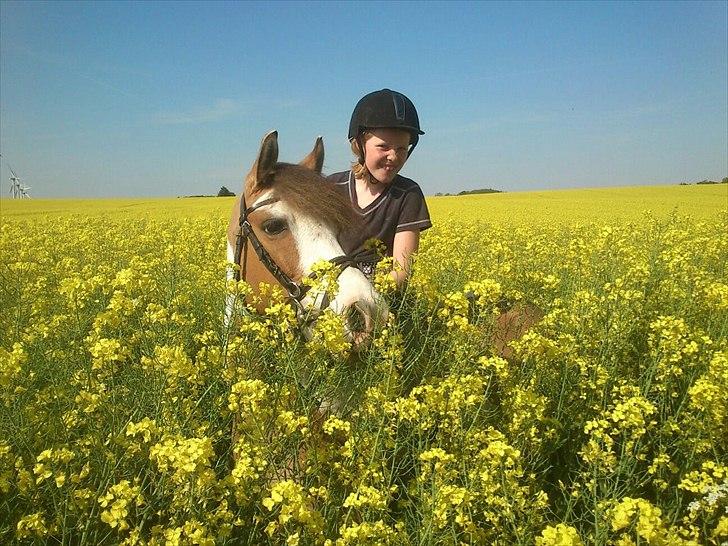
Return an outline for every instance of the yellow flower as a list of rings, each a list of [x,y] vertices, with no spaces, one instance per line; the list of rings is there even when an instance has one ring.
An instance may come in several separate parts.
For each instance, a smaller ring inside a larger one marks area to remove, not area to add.
[[[366,485],[360,485],[355,492],[350,493],[345,500],[343,504],[344,507],[361,509],[367,507],[380,510],[385,510],[387,503],[388,495],[373,487]]]
[[[304,526],[312,532],[317,533],[323,527],[323,520],[321,514],[312,507],[312,499],[307,495],[302,486],[290,480],[284,480],[273,485],[270,496],[263,499],[262,504],[269,511],[279,508],[277,520],[280,525],[284,526],[290,521]]]
[[[351,348],[351,344],[345,337],[345,329],[343,317],[335,312],[331,309],[327,307],[318,317],[309,332],[307,347],[311,352],[322,351],[338,356],[344,356]]]
[[[152,420],[145,416],[140,422],[136,423],[130,421],[126,428],[126,436],[135,437],[133,436],[141,435],[144,443],[149,443],[153,434],[157,434],[158,430],[155,420]]]
[[[547,526],[542,532],[540,536],[535,539],[535,546],[582,546],[583,544],[576,529],[563,523],[560,523],[555,526]]]
[[[172,472],[173,479],[179,483],[194,475],[203,483],[207,483],[214,479],[214,475],[211,471],[210,466],[213,455],[212,443],[210,438],[185,438],[177,436],[165,436],[162,441],[150,447],[149,456],[150,460],[156,463],[161,472]]]
[[[40,511],[27,516],[25,516],[18,521],[16,528],[16,535],[20,540],[34,537],[43,537],[47,535],[48,531],[48,527]]]
[[[88,340],[91,344],[89,350],[93,358],[93,369],[101,370],[113,363],[118,363],[127,359],[129,355],[129,350],[123,346],[118,339],[98,338],[94,339],[94,336],[90,336]]]
[[[141,506],[144,502],[139,485],[132,486],[128,480],[123,480],[118,483],[113,485],[108,489],[107,493],[99,498],[98,502],[104,510],[101,513],[101,520],[112,528],[117,528],[122,531],[129,528],[128,518],[130,505]]]
[[[22,371],[22,365],[27,361],[28,357],[21,343],[17,342],[13,344],[13,349],[9,352],[0,346],[0,387],[2,387],[4,393],[17,377],[19,377]]]

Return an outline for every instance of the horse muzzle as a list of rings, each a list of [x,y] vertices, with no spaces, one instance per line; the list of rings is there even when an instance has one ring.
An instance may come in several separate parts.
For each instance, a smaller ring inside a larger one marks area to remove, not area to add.
[[[308,294],[302,301],[302,306],[305,310],[303,334],[309,339],[314,323],[322,311],[328,308],[344,318],[344,334],[347,341],[351,342],[356,349],[364,347],[378,329],[386,323],[389,313],[388,305],[372,286],[363,273],[356,268],[351,267],[344,270],[338,278],[339,290],[332,299],[326,293]]]

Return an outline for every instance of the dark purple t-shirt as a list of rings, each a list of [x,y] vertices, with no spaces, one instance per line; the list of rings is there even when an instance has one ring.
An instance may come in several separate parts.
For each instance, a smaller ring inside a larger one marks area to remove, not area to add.
[[[357,202],[355,180],[351,170],[330,175],[326,178],[344,195],[349,199],[354,210],[362,221],[362,229],[354,233],[343,234],[339,241],[346,253],[350,253],[360,250],[366,241],[372,238],[376,238],[384,243],[387,256],[392,256],[395,233],[402,231],[422,231],[432,226],[424,196],[418,184],[412,180],[398,175],[374,201],[364,208],[360,208]]]

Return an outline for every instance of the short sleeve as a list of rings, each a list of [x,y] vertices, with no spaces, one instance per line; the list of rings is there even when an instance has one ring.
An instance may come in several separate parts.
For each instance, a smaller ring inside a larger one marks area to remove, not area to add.
[[[407,231],[422,231],[432,226],[428,208],[423,194],[419,186],[414,185],[405,195],[402,204],[398,221],[396,228],[396,232]]]

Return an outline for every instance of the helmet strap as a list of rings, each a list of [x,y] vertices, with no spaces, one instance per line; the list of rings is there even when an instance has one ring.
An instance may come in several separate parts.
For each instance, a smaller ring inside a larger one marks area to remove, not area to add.
[[[411,144],[409,149],[408,152],[407,156],[409,160],[409,158],[413,152],[418,142],[419,141],[415,141],[415,143]]]

